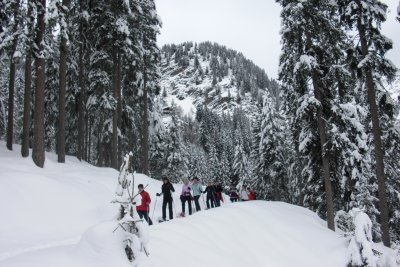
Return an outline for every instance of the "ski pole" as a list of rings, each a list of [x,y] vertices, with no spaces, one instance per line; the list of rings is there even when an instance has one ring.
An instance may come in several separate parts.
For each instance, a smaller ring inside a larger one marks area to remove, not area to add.
[[[223,192],[221,192],[221,199],[222,201],[221,206],[223,202],[225,205],[225,200],[223,194]]]
[[[193,203],[192,196],[189,201],[190,201],[190,207],[193,215],[195,213],[195,209],[193,209]]]
[[[203,202],[203,206],[204,204],[203,209],[205,210],[207,207],[205,202],[204,195],[205,194],[201,193]]]
[[[147,222],[149,226],[153,224],[152,221],[151,217],[150,216],[150,205],[148,205],[147,208],[147,215],[148,221]],[[154,212],[153,213],[154,215]]]
[[[153,210],[152,216],[151,220],[152,218],[152,222],[154,218],[154,214],[157,201],[158,197],[157,195],[156,198]]]
[[[174,210],[176,217],[179,217],[178,213],[176,212],[175,199],[173,196],[173,194],[171,194],[173,205]]]

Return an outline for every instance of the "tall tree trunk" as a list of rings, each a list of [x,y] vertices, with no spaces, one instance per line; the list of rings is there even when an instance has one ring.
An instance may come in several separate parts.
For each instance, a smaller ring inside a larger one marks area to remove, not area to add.
[[[44,46],[43,42],[45,30],[45,20],[46,4],[46,0],[37,0],[37,26],[36,43],[37,49],[35,57],[36,74],[35,89],[36,89],[35,94],[34,122],[34,128],[33,145],[32,156],[33,160],[37,166],[42,167],[44,166],[45,157],[44,142],[44,99],[45,77],[45,61],[43,53],[44,51]]]
[[[87,161],[87,147],[85,147],[85,104],[86,93],[84,73],[84,56],[85,50],[84,52],[86,46],[84,32],[84,18],[80,16],[79,27],[79,70],[79,74],[78,79],[80,90],[78,101],[78,154],[77,156],[79,160],[86,159]],[[84,6],[87,1],[81,0],[79,4],[80,12],[83,15]],[[86,125],[87,128],[87,122]]]
[[[325,150],[325,146],[327,142],[326,127],[325,121],[323,117],[323,109],[322,98],[320,90],[318,73],[314,69],[313,71],[312,78],[314,90],[314,94],[315,98],[319,101],[320,105],[317,111],[317,119],[318,129],[320,140],[321,151],[322,157],[323,173],[325,189],[326,196],[327,214],[327,218],[328,228],[334,231],[335,230],[334,219],[333,196],[333,192],[332,185],[330,178],[330,161],[329,156]]]
[[[330,161],[329,156],[325,150],[325,146],[327,142],[326,126],[325,121],[323,117],[323,104],[320,85],[320,78],[318,73],[314,68],[312,71],[312,81],[314,90],[314,95],[319,104],[317,111],[317,121],[318,129],[320,140],[322,159],[323,176],[326,196],[327,214],[327,220],[328,228],[334,231],[335,230],[334,219],[333,194],[332,184],[330,178]],[[307,40],[307,44],[310,49],[311,46],[311,38],[310,33],[306,33]]]
[[[120,130],[122,126],[122,104],[121,79],[121,53],[119,53],[118,56],[118,69],[117,78],[118,76],[117,83],[118,92],[117,111],[118,115],[117,120],[117,125]],[[117,153],[118,153],[117,157],[118,161],[118,170],[122,163],[122,140],[120,134],[118,137],[118,149]]]
[[[149,124],[148,103],[148,97],[147,78],[147,74],[146,69],[147,65],[146,58],[144,62],[143,75],[143,80],[144,78],[143,85],[143,113],[141,134],[142,136],[142,163],[141,170],[143,174],[149,175]]]
[[[91,162],[90,160],[91,156],[90,154],[91,150],[91,124],[89,120],[89,116],[90,115],[86,114],[86,128],[85,130],[86,134],[85,145],[85,156],[84,160]]]
[[[380,210],[380,220],[383,244],[388,247],[390,247],[389,222],[389,212],[386,188],[386,180],[384,170],[384,154],[381,137],[381,132],[378,107],[376,100],[376,95],[372,71],[368,65],[365,69],[367,96],[370,109],[374,142],[375,161],[376,163],[375,170],[378,183],[379,204]],[[364,58],[368,56],[368,46],[366,38],[366,29],[359,18],[357,23],[361,47],[361,51]]]
[[[65,162],[65,110],[66,84],[67,62],[68,49],[67,42],[67,29],[63,28],[65,25],[62,26],[61,33],[60,53],[59,74],[59,99],[58,122],[58,162],[63,163]],[[64,16],[65,24],[67,24],[67,18],[69,10],[70,0],[63,0],[62,3],[63,9],[61,12],[61,16]]]
[[[7,138],[7,143],[6,145],[9,150],[12,150],[13,138],[14,114],[14,103],[15,81],[15,75],[16,69],[14,56],[18,42],[18,36],[15,36],[11,46],[10,55],[10,63],[9,86],[8,107]],[[20,0],[16,0],[13,5],[14,13],[14,22],[13,33],[17,32],[19,24],[19,12]]]
[[[7,119],[8,117],[7,126],[7,143],[6,145],[9,150],[12,150],[13,139],[13,135],[14,115],[13,117],[14,111],[14,99],[15,77],[15,61],[13,57],[17,43],[17,40],[13,40],[12,50],[10,54],[10,68],[9,85],[8,106],[8,114]]]
[[[23,128],[22,139],[21,154],[24,158],[29,156],[29,140],[31,108],[31,97],[32,75],[32,45],[31,41],[32,35],[29,35],[26,52],[25,67],[25,75],[24,96],[24,100],[23,123]],[[33,1],[28,1],[28,9],[27,14],[28,24],[27,26],[29,34],[33,32],[33,18],[32,20],[33,6],[34,5]]]
[[[118,103],[120,98],[119,77],[120,79],[119,74],[118,68],[119,70],[118,57],[118,48],[114,47],[113,50],[113,88],[114,86],[113,94],[114,98],[117,102],[113,112],[113,127],[111,147],[112,154],[111,155],[111,164],[112,168],[119,169],[118,166],[118,115],[119,117],[118,110]]]
[[[100,130],[101,130],[99,123],[96,126],[96,132],[97,138],[96,142],[97,142],[96,146],[97,150],[97,155],[96,154],[96,149],[95,152],[95,156],[97,156],[97,161],[97,166],[102,166],[102,148],[103,144],[101,140],[102,139]],[[103,123],[101,120],[100,124]]]
[[[84,82],[84,80],[83,51],[82,44],[80,44],[79,53],[79,82],[80,92],[78,100],[78,155],[77,155],[79,160],[82,160],[85,156],[84,137],[85,139],[85,98],[86,92]]]

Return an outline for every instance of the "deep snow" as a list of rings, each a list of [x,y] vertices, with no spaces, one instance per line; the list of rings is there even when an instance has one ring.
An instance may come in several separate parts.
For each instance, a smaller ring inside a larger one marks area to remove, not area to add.
[[[109,168],[100,168],[79,162],[75,157],[67,157],[65,164],[56,163],[56,156],[50,153],[46,154],[45,168],[41,169],[34,166],[31,158],[20,158],[19,145],[14,145],[14,151],[6,151],[4,142],[0,142],[0,210],[2,219],[0,221],[0,267],[25,266],[36,267],[87,267],[132,266],[127,260],[122,246],[123,232],[119,230],[113,232],[117,225],[115,220],[118,208],[117,204],[111,204],[117,183],[118,172]],[[161,183],[140,174],[135,174],[135,188],[138,183],[148,184],[147,190],[152,197],[151,214],[156,224],[150,227],[142,226],[148,230],[149,242],[147,246],[150,254],[148,258],[143,257],[138,260],[138,266],[216,266],[220,267],[249,266],[309,267],[316,266],[336,267],[345,266],[347,241],[338,234],[327,229],[325,222],[312,212],[303,208],[279,202],[254,201],[243,203],[224,203],[222,207],[199,212],[185,218],[179,218],[157,225],[157,219],[161,214],[161,198],[157,199],[154,216],[153,210],[156,199],[155,193],[160,192]],[[175,185],[176,192],[175,199],[179,199],[181,185]],[[180,201],[176,201],[174,213],[180,213]]]

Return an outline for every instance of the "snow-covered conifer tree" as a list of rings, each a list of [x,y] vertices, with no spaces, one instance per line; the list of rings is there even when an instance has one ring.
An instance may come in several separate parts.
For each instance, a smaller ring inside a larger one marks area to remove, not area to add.
[[[241,184],[250,182],[252,177],[251,177],[249,165],[248,156],[245,151],[243,142],[244,143],[241,137],[239,129],[238,128],[235,132],[236,143],[235,150],[233,166],[233,170],[234,174],[238,177]]]
[[[351,238],[347,253],[348,253],[348,267],[373,267],[377,266],[377,260],[373,252],[372,247],[373,244],[372,239],[372,223],[370,219],[367,214],[362,211],[358,209],[354,209],[349,212],[353,216],[354,232],[354,236]]]
[[[383,110],[379,106],[385,98],[379,89],[379,85],[384,77],[390,80],[395,76],[396,69],[385,56],[386,52],[392,48],[392,43],[389,39],[382,35],[380,30],[381,24],[386,18],[387,5],[378,0],[362,0],[358,1],[350,0],[338,1],[342,18],[346,22],[349,29],[358,32],[354,37],[353,54],[351,55],[354,62],[353,71],[358,74],[357,78],[359,83],[362,84],[361,88],[363,96],[368,104],[370,121],[372,125],[371,132],[373,138],[375,166],[375,174],[377,178],[382,236],[383,242],[386,246],[390,246],[389,223],[389,213],[386,180],[388,173],[384,173],[387,169],[385,165],[389,163],[385,159],[385,141],[383,137],[386,130],[379,112]]]
[[[165,142],[167,137],[165,128],[161,117],[162,113],[162,104],[160,98],[156,98],[153,103],[153,109],[150,115],[150,156],[149,160],[152,177],[161,177],[163,169],[166,167],[166,155]]]
[[[284,146],[283,125],[283,119],[272,100],[270,95],[267,90],[264,96],[261,127],[261,135],[258,149],[259,153],[256,170],[260,177],[255,183],[257,191],[258,191],[263,199],[278,200],[287,200],[288,186],[287,176],[285,172]]]
[[[187,151],[185,145],[182,140],[181,132],[181,128],[179,119],[176,113],[176,108],[173,107],[173,110],[170,123],[168,128],[169,128],[167,135],[166,147],[167,167],[165,170],[164,174],[168,176],[173,182],[177,182],[181,180],[183,176],[188,176],[188,162]]]
[[[298,151],[304,156],[301,164],[305,166],[302,171],[302,177],[305,187],[305,204],[318,211],[322,216],[327,218],[329,228],[334,230],[333,190],[331,180],[331,167],[328,148],[329,137],[327,130],[327,124],[333,91],[334,87],[330,85],[330,66],[334,63],[341,51],[334,45],[342,41],[341,31],[336,22],[334,7],[331,1],[323,0],[307,1],[283,0],[279,1],[283,8],[281,15],[283,27],[281,31],[283,46],[283,53],[280,60],[280,79],[283,84],[285,110],[291,121],[291,126]],[[321,181],[319,177],[323,177],[323,185]],[[325,197],[321,199],[323,191]]]

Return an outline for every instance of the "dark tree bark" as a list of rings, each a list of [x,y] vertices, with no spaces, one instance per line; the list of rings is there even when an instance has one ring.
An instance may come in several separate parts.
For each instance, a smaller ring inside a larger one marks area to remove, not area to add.
[[[61,28],[61,33],[60,54],[59,73],[59,94],[58,127],[58,163],[65,163],[65,110],[66,84],[67,62],[68,50],[66,33],[66,29]],[[69,10],[70,0],[63,0],[62,3],[63,8],[62,13],[66,21]]]
[[[37,6],[37,26],[36,41],[37,50],[35,54],[36,79],[35,84],[35,94],[34,117],[34,129],[32,157],[36,165],[40,167],[44,166],[45,157],[44,142],[44,99],[45,77],[45,61],[43,53],[44,49],[43,38],[44,40],[45,25],[46,0],[39,0],[36,2]]]
[[[314,90],[314,95],[316,99],[320,104],[317,110],[317,120],[318,130],[320,141],[321,152],[322,158],[322,165],[323,177],[325,189],[326,196],[327,214],[327,220],[328,228],[334,231],[335,230],[334,219],[333,195],[333,191],[330,176],[330,161],[328,153],[325,150],[325,146],[327,143],[326,125],[323,116],[323,101],[321,91],[321,83],[319,75],[316,69],[312,69],[312,81]],[[311,38],[310,33],[307,32],[306,35],[308,48],[312,47],[311,46]]]
[[[90,115],[86,114],[86,135],[85,152],[85,160],[89,162],[91,162],[91,132],[91,123],[89,119],[89,116]]]
[[[376,100],[376,94],[372,71],[369,66],[365,67],[365,72],[367,92],[367,96],[371,115],[372,125],[372,129],[374,140],[374,148],[376,165],[375,170],[378,183],[379,206],[380,214],[380,220],[382,235],[382,241],[385,246],[390,247],[389,222],[389,212],[386,188],[386,180],[384,170],[384,152],[382,144],[380,123],[379,118],[379,112]],[[361,47],[361,51],[364,58],[368,55],[368,46],[366,36],[366,30],[360,19],[359,19],[357,24]]]
[[[314,94],[315,98],[319,101],[320,105],[317,111],[317,119],[318,129],[320,140],[322,158],[323,176],[325,188],[326,197],[327,213],[327,218],[328,228],[334,231],[335,230],[334,219],[333,194],[332,184],[330,178],[330,161],[328,153],[325,150],[325,146],[327,143],[326,126],[325,121],[323,117],[322,97],[320,92],[319,77],[317,71],[313,69],[312,80],[313,80]]]
[[[16,35],[12,41],[10,52],[10,63],[9,86],[8,107],[7,138],[7,143],[6,145],[9,150],[12,150],[13,139],[14,117],[14,103],[15,81],[15,75],[16,69],[14,56],[18,42],[18,38]],[[19,12],[20,0],[16,0],[13,6],[14,20],[13,33],[17,32],[19,24]]]
[[[117,119],[117,125],[119,129],[121,129],[122,123],[122,101],[121,96],[122,98],[121,91],[121,53],[119,53],[118,58],[118,71],[117,75],[118,79],[117,82],[118,92],[117,111],[118,116]],[[118,136],[118,148],[117,153],[118,153],[117,157],[118,161],[118,170],[122,163],[122,143],[121,136]]]
[[[26,52],[25,67],[25,74],[24,97],[24,101],[23,122],[22,143],[21,150],[21,154],[24,158],[29,156],[29,134],[30,130],[31,102],[31,97],[32,75],[32,45],[31,41],[32,35],[30,35],[28,40]],[[28,9],[27,13],[28,23],[27,28],[28,26],[28,32],[31,33],[33,32],[33,19],[31,18],[33,13],[33,5],[34,5],[33,1],[28,1]]]
[[[141,131],[142,149],[142,163],[141,170],[143,174],[149,175],[149,124],[148,103],[148,94],[147,81],[146,64],[146,60],[145,58],[144,65],[143,74],[144,78],[143,83],[143,110],[142,127]]]
[[[116,106],[113,113],[113,129],[111,147],[112,154],[111,155],[111,167],[118,170],[119,169],[118,162],[118,150],[119,152],[118,145],[118,119],[119,115],[118,113],[119,109],[118,108],[118,104],[120,100],[120,90],[119,63],[119,55],[118,48],[114,47],[113,50],[113,88],[114,86],[113,95],[117,105]]]
[[[83,18],[80,18],[79,31],[80,36],[79,51],[79,82],[80,92],[78,100],[78,154],[77,156],[79,160],[86,159],[86,150],[84,146],[85,132],[85,106],[84,108],[85,103],[86,91],[84,79],[84,57],[85,39],[83,31]],[[83,9],[84,1],[82,0],[80,3],[80,12],[82,13]]]

